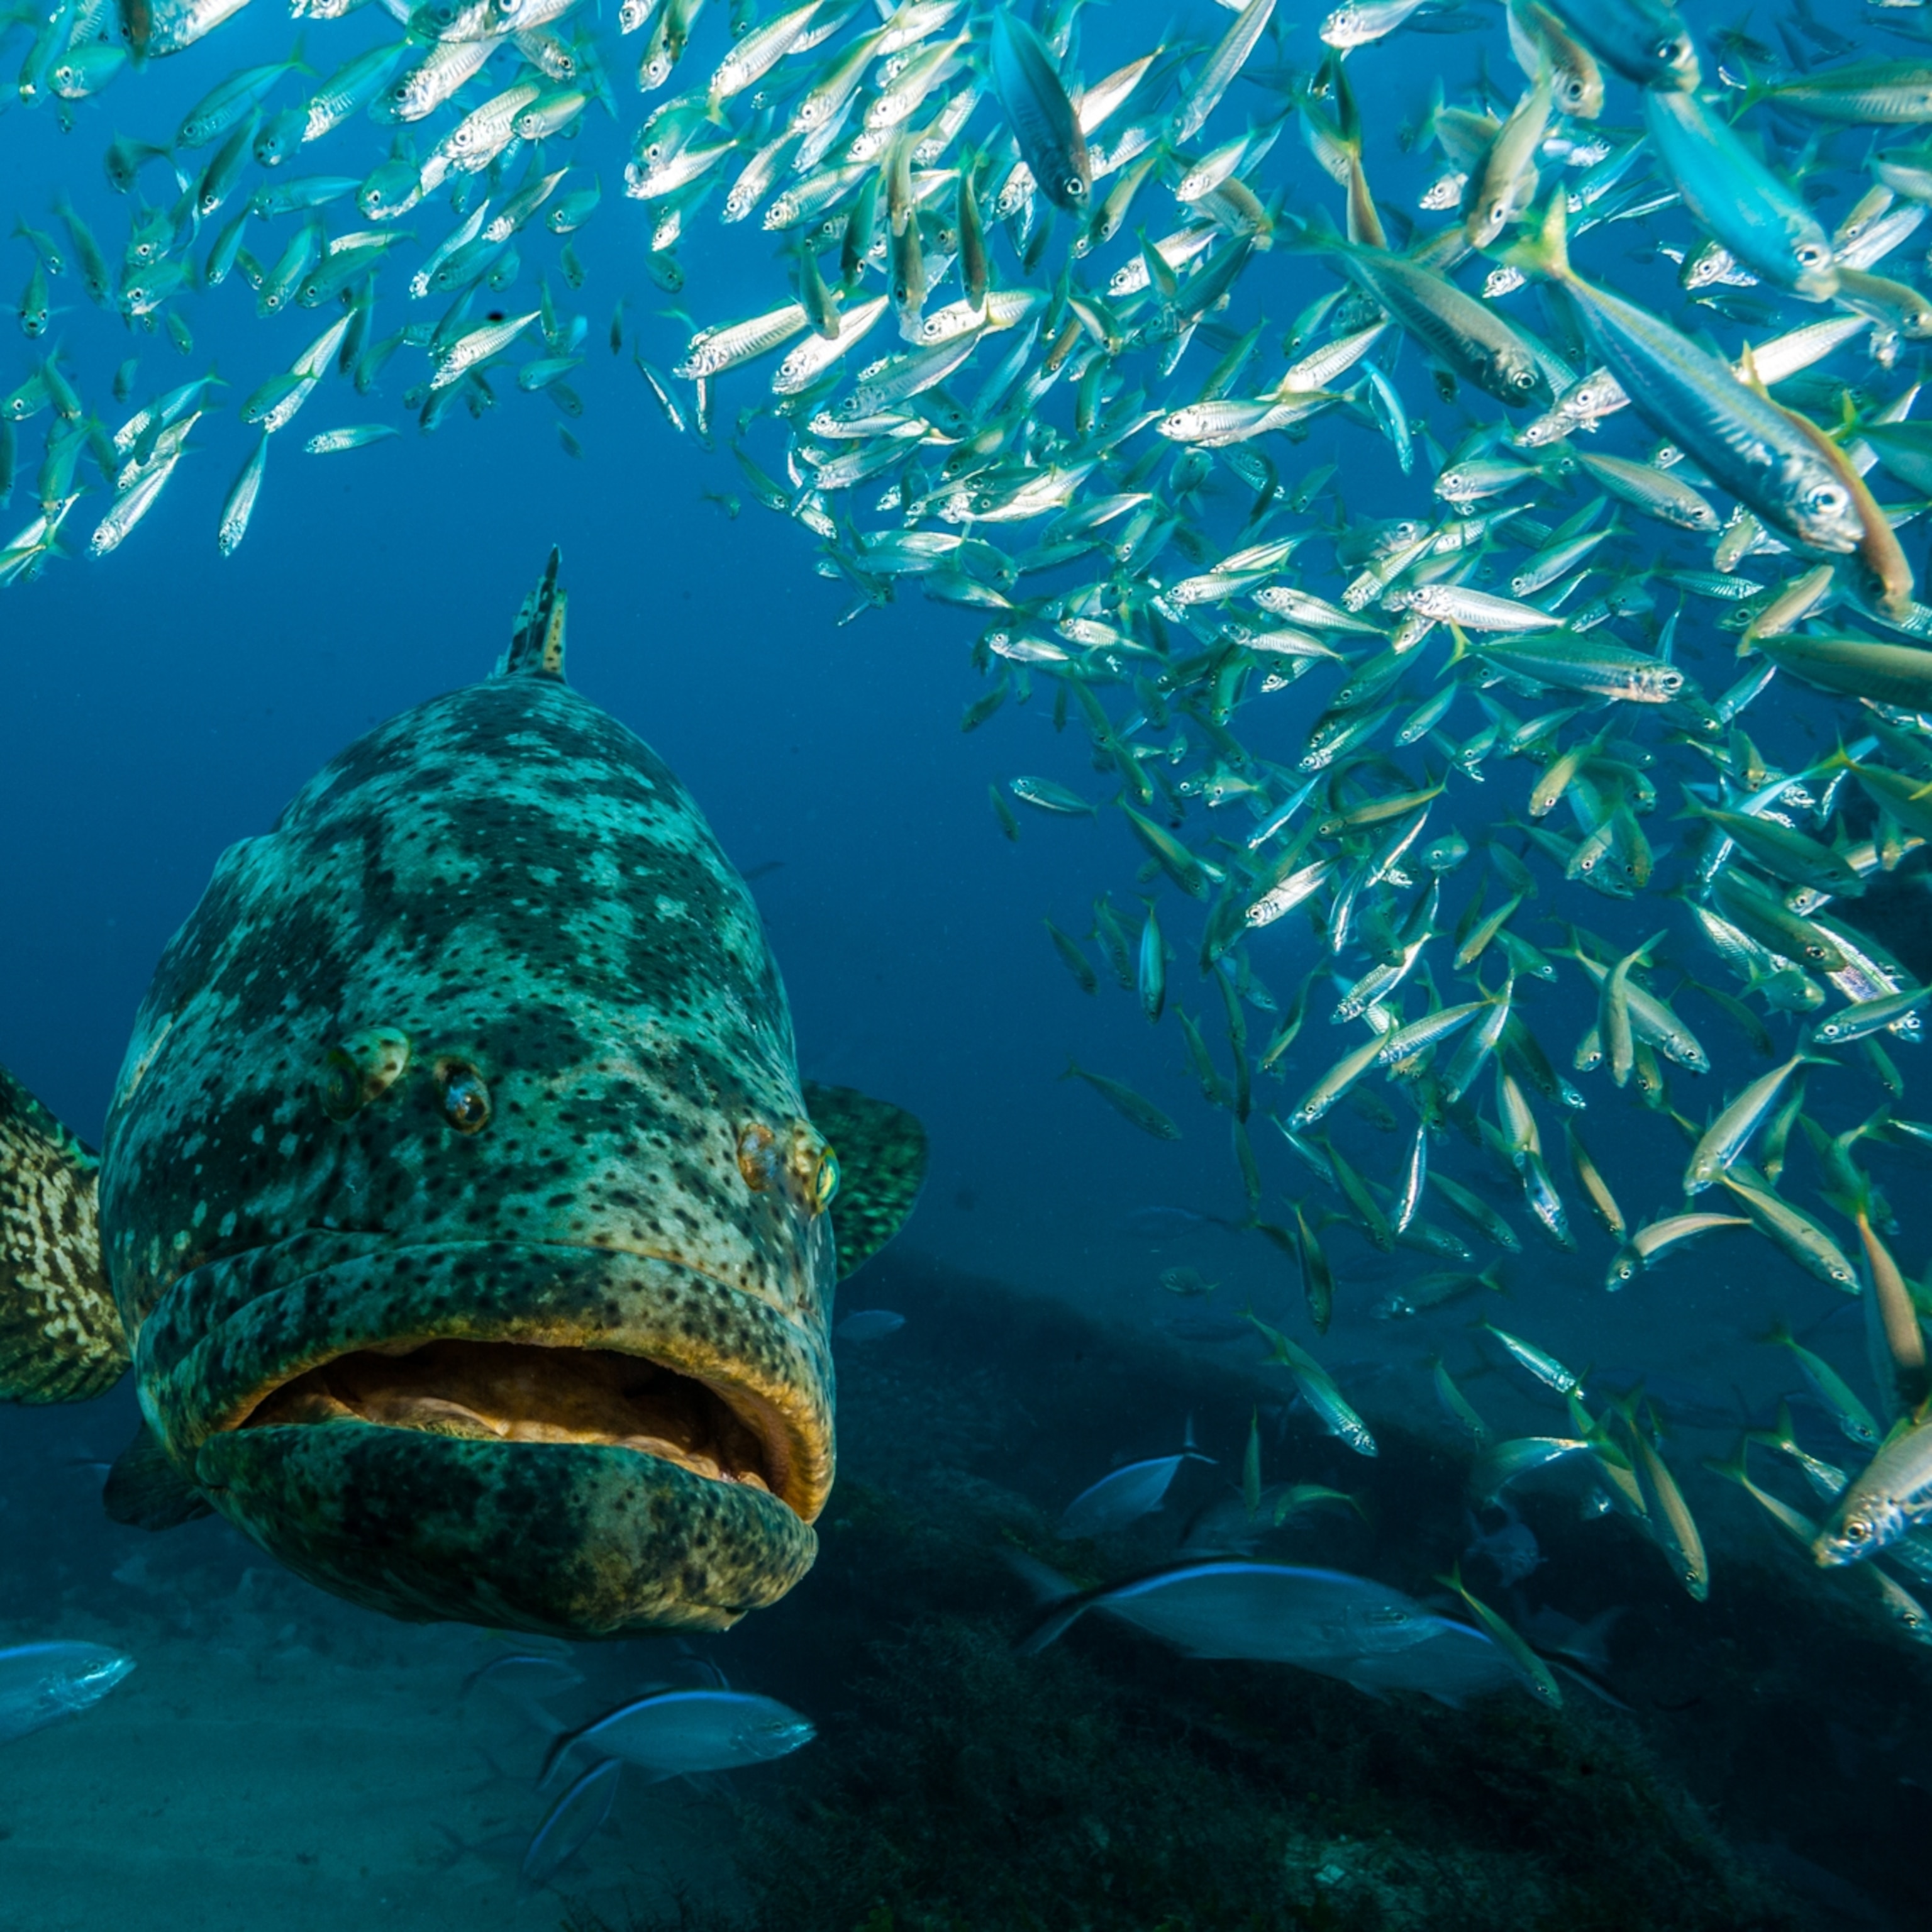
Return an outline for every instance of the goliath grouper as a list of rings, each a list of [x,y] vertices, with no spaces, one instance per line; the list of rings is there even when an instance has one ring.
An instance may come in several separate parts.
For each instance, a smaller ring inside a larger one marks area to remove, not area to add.
[[[718,1629],[782,1596],[808,1570],[833,1474],[833,1377],[827,1340],[835,1280],[884,1244],[910,1210],[924,1169],[924,1135],[909,1115],[846,1090],[800,1087],[787,1000],[752,902],[690,797],[650,748],[563,681],[564,602],[554,554],[494,678],[407,712],[352,745],[306,786],[270,833],[228,850],[195,913],[167,947],[137,1019],[97,1156],[0,1073],[0,1396],[31,1402],[90,1398],[134,1366],[145,1424],[107,1479],[109,1514],[156,1528],[215,1509],[292,1569],[327,1590],[403,1618],[458,1619],[580,1636],[668,1627]]]

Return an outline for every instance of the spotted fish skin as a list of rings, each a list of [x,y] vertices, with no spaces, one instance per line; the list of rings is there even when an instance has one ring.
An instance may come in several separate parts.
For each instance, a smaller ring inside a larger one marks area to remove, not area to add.
[[[560,646],[379,727],[320,772],[267,835],[232,847],[164,958],[139,1017],[106,1127],[99,1186],[102,1248],[149,1425],[181,1476],[274,1555],[328,1588],[404,1616],[450,1617],[592,1635],[663,1624],[718,1628],[784,1593],[808,1568],[834,1464],[829,1322],[836,1267],[820,1137],[806,1115],[786,998],[753,903],[688,794],[643,742],[562,682]],[[628,1417],[669,1456],[622,1445]],[[388,1366],[423,1345],[398,1390]],[[375,1070],[345,1094],[343,1068]]]
[[[111,1388],[124,1372],[128,1348],[118,1313],[99,1264],[95,1158],[3,1070],[0,1073],[0,1254],[6,1257],[11,1292],[0,1297],[0,1349],[15,1365],[17,1399],[38,1402],[86,1399]]]

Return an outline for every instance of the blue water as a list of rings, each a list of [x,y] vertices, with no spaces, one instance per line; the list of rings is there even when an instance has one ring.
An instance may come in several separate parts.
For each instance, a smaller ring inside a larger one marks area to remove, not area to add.
[[[1506,1260],[1508,1299],[1378,1324],[1370,1309],[1406,1273],[1338,1223],[1326,1236],[1341,1285],[1318,1345],[1362,1410],[1406,1441],[1400,1482],[1349,1458],[1286,1410],[1292,1391],[1256,1347],[1188,1347],[1156,1324],[1197,1312],[1162,1290],[1164,1269],[1218,1283],[1210,1311],[1252,1306],[1316,1346],[1292,1267],[1246,1216],[1225,1115],[1202,1106],[1172,1017],[1152,1030],[1092,949],[1102,987],[1090,997],[1057,963],[1040,921],[1084,935],[1101,890],[1161,892],[1177,998],[1222,1056],[1220,1000],[1196,980],[1196,925],[1118,817],[1022,816],[1022,838],[1001,836],[987,788],[1040,772],[1102,798],[1112,783],[1090,767],[1078,715],[1063,733],[1045,680],[973,734],[974,615],[921,598],[845,621],[850,588],[815,572],[818,544],[752,501],[727,447],[732,417],[763,396],[760,370],[719,384],[718,448],[673,434],[631,364],[674,362],[690,331],[784,298],[767,238],[700,211],[680,296],[653,288],[640,266],[645,217],[618,195],[623,142],[638,117],[620,65],[620,135],[600,114],[576,144],[605,200],[575,239],[587,356],[580,420],[497,383],[500,406],[431,434],[310,458],[301,442],[341,422],[406,422],[399,356],[379,398],[331,378],[271,451],[266,484],[246,542],[217,555],[218,511],[254,440],[235,410],[256,382],[289,363],[327,316],[257,319],[238,281],[183,303],[192,357],[91,308],[69,275],[50,337],[104,413],[114,366],[139,355],[134,400],[218,367],[232,383],[158,507],[118,552],[0,592],[0,1063],[95,1142],[130,1024],[161,950],[223,850],[262,830],[325,760],[371,724],[488,673],[514,612],[559,542],[570,595],[570,679],[667,759],[753,890],[782,967],[806,1077],[864,1088],[911,1109],[931,1136],[932,1165],[915,1219],[844,1306],[906,1306],[904,1336],[849,1354],[842,1420],[868,1497],[990,1528],[933,1471],[997,1486],[1049,1521],[1117,1462],[1172,1453],[1197,1402],[1202,1442],[1220,1460],[1081,1582],[1164,1560],[1194,1508],[1225,1495],[1252,1411],[1268,1403],[1268,1480],[1376,1485],[1383,1554],[1424,1592],[1482,1524],[1466,1522],[1424,1364],[1441,1350],[1499,1434],[1552,1432],[1560,1411],[1466,1324],[1486,1316],[1696,1420],[1672,1452],[1712,1551],[1712,1601],[1671,1596],[1657,1554],[1622,1529],[1610,1556],[1575,1528],[1573,1506],[1538,1520],[1558,1556],[1518,1607],[1638,1606],[1618,1640],[1628,1710],[1578,1692],[1594,1738],[1604,1730],[1755,1849],[1751,1870],[1786,1889],[1761,1924],[1911,1924],[1911,1873],[1923,1879],[1929,1759],[1924,1661],[1904,1637],[1850,1612],[1700,1463],[1802,1386],[1782,1353],[1759,1345],[1777,1318],[1868,1388],[1858,1312],[1764,1242],[1724,1237],[1604,1294],[1611,1250],[1571,1183],[1540,1101],[1551,1171],[1568,1198],[1578,1252],[1538,1244]],[[518,1894],[517,1862],[544,1805],[530,1793],[542,1730],[521,1705],[457,1698],[464,1674],[495,1653],[478,1634],[416,1630],[353,1611],[278,1573],[218,1520],[171,1540],[106,1524],[92,1492],[136,1420],[131,1391],[72,1411],[0,1411],[0,1646],[68,1636],[126,1644],[143,1668],[97,1710],[0,1750],[0,1926],[94,1928],[134,1910],[164,1925],[556,1924],[556,1893]],[[122,76],[63,133],[51,111],[0,116],[0,205],[60,236],[50,204],[65,192],[111,250],[125,231],[99,157],[115,132],[164,141],[187,106],[225,72],[280,56],[293,31],[264,0],[179,58]],[[873,1544],[829,1538],[798,1598],[704,1649],[736,1681],[782,1694],[834,1730],[877,1670],[862,1643],[944,1604]],[[616,1815],[572,1869],[615,1924],[673,1880],[734,1901],[735,1830],[758,1838],[716,1792],[628,1786]],[[1486,8],[1484,31],[1408,33],[1355,57],[1379,196],[1408,208],[1436,158],[1396,155],[1397,125],[1480,62],[1513,98],[1516,74]],[[1598,1075],[1582,1126],[1633,1221],[1675,1203],[1683,1144]],[[1366,429],[1318,419],[1283,475],[1339,460],[1342,500],[1357,515],[1422,514],[1426,463],[1406,480]],[[1321,1196],[1261,1113],[1284,1111],[1343,1046],[1322,998],[1281,1084],[1257,1079],[1263,1214],[1291,1220],[1294,1198]],[[1095,1640],[1118,1681],[1156,1699],[1201,1694],[1238,1731],[1238,1692],[1116,1636]],[[1829,748],[1838,713],[1784,685],[1748,719],[1766,752],[1795,766]],[[1281,327],[1333,283],[1324,266],[1285,248],[1256,260],[1242,311]],[[1672,1076],[1672,1099],[1702,1115],[1762,1065],[1710,1005],[1684,996],[1717,1070],[1702,1082]],[[1084,1085],[1055,1078],[1071,1056],[1129,1082],[1179,1120],[1174,1145],[1138,1134]],[[1654,897],[1630,908],[1553,880],[1543,902],[1624,945],[1670,922]],[[1897,1150],[1876,1156],[1908,1273],[1928,1250],[1920,1166]],[[1528,1006],[1559,1070],[1594,1004],[1568,972]],[[578,1718],[658,1667],[648,1646],[592,1652]],[[1312,962],[1305,928],[1284,921],[1252,947],[1283,1006]],[[1713,694],[1730,680],[1712,606],[1692,605],[1677,658]],[[1346,1108],[1331,1118],[1339,1144],[1380,1183],[1406,1146]],[[307,35],[323,73],[393,25],[374,7]],[[1141,0],[1091,14],[1089,34],[1137,51],[1168,17]],[[1298,692],[1256,725],[1253,742],[1289,760],[1317,706]],[[1006,1635],[1020,1628],[1024,1592],[979,1577],[959,1608]],[[1465,826],[1520,811],[1522,768],[1462,788]],[[1398,373],[1444,443],[1492,417],[1432,402],[1412,351]],[[1642,298],[1671,296],[1670,264],[1592,256],[1593,272]],[[1882,1097],[1868,1076],[1832,1082],[1814,1111],[1834,1132]],[[1526,1748],[1552,1806],[1572,1802],[1576,1752],[1545,1739]],[[1289,124],[1276,152],[1298,196],[1335,198]],[[1358,1722],[1406,1748],[1387,1708],[1324,1685],[1339,1726]],[[1352,1833],[1299,1821],[1294,1857],[1319,1868]],[[1870,1832],[1858,1858],[1804,1832],[1808,1810]],[[1324,8],[1295,16],[1282,58],[1311,65]],[[22,430],[22,479],[7,517],[24,521],[44,416]],[[358,127],[312,164],[374,164],[374,131]],[[1131,1217],[1160,1205],[1216,1218],[1151,1238]],[[1880,38],[1849,6],[1817,10],[1888,57],[1911,42]],[[1815,1406],[1798,1412],[1808,1446],[1856,1462]],[[0,388],[32,366],[32,345],[6,326]],[[25,284],[31,254],[0,249],[0,292]],[[428,242],[452,225],[446,203],[400,224]],[[105,504],[98,485],[68,526],[76,551]],[[1481,1163],[1452,1138],[1444,1171],[1472,1183]],[[1341,1539],[1326,1556],[1372,1568],[1376,1546]],[[1902,887],[1898,932],[1923,928],[1916,886]],[[721,22],[707,16],[692,74],[716,60]],[[1182,10],[1202,35],[1229,17],[1196,0]],[[1660,850],[1688,836],[1659,813],[1646,824]],[[1238,93],[1213,125],[1227,132],[1257,98]],[[1064,1824],[1036,1812],[1013,1821],[1022,1838]],[[400,326],[392,271],[377,332]],[[772,1771],[746,1774],[746,1793],[782,1791]],[[1604,444],[1634,454],[1648,439],[1611,430]]]

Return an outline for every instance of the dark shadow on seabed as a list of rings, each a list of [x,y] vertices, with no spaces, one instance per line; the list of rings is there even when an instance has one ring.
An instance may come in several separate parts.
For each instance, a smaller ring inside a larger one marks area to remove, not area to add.
[[[1264,1372],[1174,1352],[907,1251],[886,1256],[850,1286],[848,1306],[891,1305],[910,1318],[897,1336],[842,1357],[843,1467],[817,1571],[794,1598],[730,1640],[734,1676],[814,1712],[821,1736],[806,1753],[741,1786],[730,1806],[741,1890],[668,1897],[662,1878],[634,1866],[630,1903],[586,1896],[566,1917],[570,1931],[1006,1932],[1006,1928],[1564,1928],[1564,1931],[1910,1926],[1923,1904],[1922,1849],[1932,1824],[1932,1701],[1924,1658],[1839,1579],[1820,1575],[1714,1482],[1692,1486],[1714,1548],[1711,1600],[1693,1604],[1641,1535],[1617,1519],[1580,1522],[1573,1498],[1528,1498],[1522,1506],[1547,1558],[1512,1606],[1518,1616],[1548,1602],[1578,1618],[1622,1604],[1610,1682],[1623,1712],[1572,1682],[1561,1714],[1510,1693],[1456,1712],[1420,1699],[1376,1702],[1344,1685],[1288,1667],[1190,1660],[1102,1617],[1088,1618],[1039,1657],[1013,1653],[1030,1608],[1001,1548],[1032,1550],[1084,1584],[1163,1561],[1196,1509],[1227,1493],[1256,1403],[1270,1427],[1268,1476],[1346,1487],[1365,1509],[1300,1518],[1262,1553],[1370,1574],[1426,1597],[1463,1542],[1462,1459],[1410,1427],[1422,1414],[1394,1384],[1370,1410],[1382,1454],[1369,1462],[1316,1432]],[[1157,1452],[1190,1411],[1218,1468],[1191,1469],[1164,1510],[1102,1546],[1056,1544],[1052,1514],[1120,1450]],[[1681,1463],[1729,1451],[1724,1436],[1686,1430],[1672,1439]]]

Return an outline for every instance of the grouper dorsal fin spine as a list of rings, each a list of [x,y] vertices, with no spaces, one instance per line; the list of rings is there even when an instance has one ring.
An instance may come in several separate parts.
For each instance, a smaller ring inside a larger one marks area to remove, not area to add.
[[[86,1400],[104,1392],[118,1379],[130,1360],[128,1341],[104,1268],[98,1227],[96,1157],[18,1082],[0,1070],[0,1400],[41,1403]]]
[[[498,676],[540,676],[564,682],[567,595],[556,584],[561,554],[555,546],[551,549],[542,579],[520,607],[509,646],[496,668]]]

